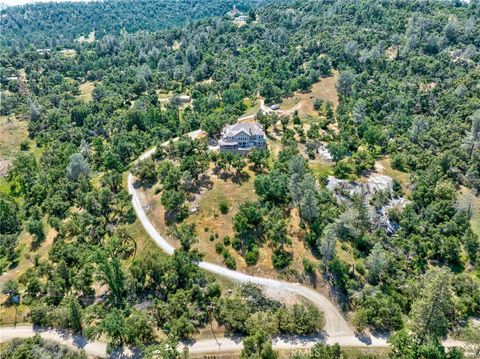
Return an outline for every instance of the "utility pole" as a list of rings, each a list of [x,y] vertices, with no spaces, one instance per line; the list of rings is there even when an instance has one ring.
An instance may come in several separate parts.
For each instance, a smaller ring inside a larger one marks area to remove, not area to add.
[[[221,346],[214,332],[213,327],[212,320],[213,322],[213,311],[215,304],[211,302],[210,303],[207,308],[207,320],[209,320],[210,328],[213,336],[218,346],[218,347],[220,351]]]

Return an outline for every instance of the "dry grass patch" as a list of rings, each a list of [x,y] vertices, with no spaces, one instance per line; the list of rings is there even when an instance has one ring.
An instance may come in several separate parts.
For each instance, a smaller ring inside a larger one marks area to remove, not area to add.
[[[16,279],[29,268],[33,266],[33,258],[38,255],[41,260],[45,260],[52,245],[55,237],[57,234],[56,230],[44,224],[44,228],[46,232],[46,236],[36,249],[32,249],[33,237],[28,232],[24,231],[21,232],[18,238],[17,250],[19,251],[19,260],[17,265],[9,270],[8,269],[0,276],[1,282],[3,282],[12,279]]]
[[[301,101],[301,99],[299,95],[292,95],[294,96],[285,97],[282,101],[280,105],[280,109],[283,110],[288,110],[295,106],[296,105]]]
[[[4,272],[0,277],[0,283],[4,283],[10,280],[17,280],[25,271],[33,266],[33,257],[38,255],[41,260],[45,260],[52,245],[57,232],[51,228],[46,228],[46,238],[34,252],[31,247],[33,237],[25,231],[24,231],[19,235],[17,249],[19,252],[19,263],[13,268]],[[11,306],[11,307],[0,306],[0,325],[11,325],[15,323],[15,307]],[[23,305],[19,305],[16,321],[18,323],[27,323],[28,321],[27,316],[29,312],[29,308]],[[6,299],[6,295],[0,293],[0,304],[4,303]]]
[[[409,194],[409,185],[410,183],[409,174],[392,168],[391,164],[391,160],[388,156],[375,163],[375,170],[380,174],[388,176],[395,180],[399,181],[405,194]]]
[[[180,42],[176,40],[176,42],[175,40],[171,48],[172,50],[176,50],[180,49],[181,45],[181,42]]]
[[[385,50],[385,56],[386,56],[388,60],[394,60],[397,58],[398,54],[398,50],[396,47],[392,46],[391,46]]]
[[[248,176],[248,180],[240,183],[234,183],[230,179],[226,180],[221,179],[216,176],[211,176],[212,187],[203,192],[198,202],[199,209],[197,213],[191,215],[186,221],[188,223],[195,223],[199,239],[197,246],[200,252],[205,254],[208,259],[220,264],[223,264],[223,258],[215,252],[215,245],[218,241],[222,241],[226,236],[233,237],[233,218],[238,211],[241,204],[250,201],[255,201],[257,198],[253,186],[255,176],[251,171],[245,170]],[[225,200],[228,204],[228,213],[224,214],[220,213],[219,204]],[[211,236],[218,237],[214,242],[210,240]],[[232,254],[235,251],[231,250]]]
[[[80,94],[78,98],[85,102],[90,102],[92,99],[92,94],[95,87],[95,86],[94,82],[89,81],[79,85],[79,88]]]
[[[306,116],[318,117],[318,113],[314,108],[314,103],[317,98],[322,100],[331,102],[337,108],[339,101],[336,85],[339,75],[338,71],[334,71],[332,75],[321,79],[316,83],[312,85],[310,91],[304,92],[296,91],[290,96],[284,98],[280,105],[280,109],[286,111],[298,106],[299,117]]]
[[[7,159],[14,157],[16,153],[20,150],[20,143],[28,139],[28,122],[21,120],[17,117],[13,116],[0,116],[0,158]]]
[[[93,31],[89,33],[88,37],[82,36],[81,36],[74,41],[76,41],[82,43],[91,43],[95,41],[95,31]]]
[[[198,82],[198,84],[204,85],[208,85],[207,86],[212,84],[213,80],[211,77],[209,78]]]
[[[28,324],[28,317],[30,310],[27,306],[22,304],[18,306],[17,311],[15,306],[0,306],[0,325],[4,325],[4,326],[16,324]],[[0,303],[4,303],[7,297],[2,294],[0,297]]]
[[[156,90],[157,97],[160,103],[161,102],[169,102],[171,97],[172,97],[172,92],[163,92],[160,90]]]
[[[59,52],[65,57],[68,58],[72,58],[76,56],[76,54],[77,54],[75,49],[64,49]]]
[[[236,26],[240,28],[241,27],[247,25],[247,22],[244,20],[234,19],[234,21],[233,21]]]

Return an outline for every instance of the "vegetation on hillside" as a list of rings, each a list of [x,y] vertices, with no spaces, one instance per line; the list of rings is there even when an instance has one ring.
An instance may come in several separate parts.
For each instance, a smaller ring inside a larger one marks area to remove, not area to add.
[[[0,36],[0,45],[7,47],[27,47],[32,43],[38,48],[48,49],[60,46],[73,46],[74,40],[87,39],[93,34],[95,39],[101,39],[107,35],[118,35],[123,32],[128,33],[133,33],[144,30],[152,31],[179,26],[194,20],[214,16],[222,16],[232,9],[234,5],[241,11],[248,11],[249,8],[267,2],[263,0],[253,0],[175,1],[157,0],[153,1],[139,0],[132,1],[122,0],[117,1],[76,3],[62,2],[43,4],[31,4],[15,7],[7,7],[0,11],[0,25],[2,29]]]
[[[200,187],[210,165],[229,176],[240,175],[248,162],[257,172],[254,187],[257,198],[241,205],[233,220],[232,249],[218,246],[227,266],[236,267],[229,250],[238,251],[249,265],[256,264],[261,246],[272,247],[272,263],[279,272],[288,270],[292,257],[288,227],[291,212],[299,213],[301,238],[316,258],[318,265],[304,261],[305,272],[320,271],[343,308],[353,312],[353,322],[358,331],[398,332],[391,338],[395,358],[447,357],[440,340],[480,314],[480,241],[470,224],[470,209],[457,201],[461,185],[477,195],[480,190],[480,118],[478,2],[367,1],[338,1],[277,3],[250,11],[246,25],[239,27],[228,17],[192,21],[180,28],[156,31],[156,25],[147,22],[144,29],[134,18],[127,32],[120,32],[111,12],[102,17],[104,34],[96,42],[75,44],[76,56],[66,57],[53,46],[50,52],[38,52],[34,46],[14,46],[13,24],[8,25],[0,58],[2,91],[0,114],[29,114],[29,135],[43,151],[38,159],[26,145],[17,157],[8,176],[10,187],[0,198],[3,271],[13,267],[19,259],[15,249],[19,231],[29,231],[38,247],[45,239],[45,221],[57,232],[47,259],[30,256],[34,266],[4,290],[8,306],[16,295],[31,306],[33,322],[81,330],[91,337],[108,334],[113,344],[151,342],[155,326],[172,340],[188,337],[205,325],[214,302],[214,318],[226,328],[249,335],[246,356],[270,357],[269,335],[279,332],[304,333],[320,329],[302,318],[322,318],[308,306],[285,308],[273,303],[258,312],[247,311],[249,295],[222,296],[218,285],[195,266],[201,255],[193,248],[199,228],[182,223],[189,214],[187,202],[193,188]],[[269,105],[296,91],[301,92],[338,70],[339,104],[316,102],[319,121],[292,116],[258,115],[258,120],[278,147],[275,154],[254,153],[247,159],[238,156],[210,154],[205,142],[184,137],[132,168],[143,186],[158,182],[162,205],[166,209],[172,234],[182,245],[170,259],[154,252],[136,253],[136,239],[130,231],[134,216],[122,176],[144,149],[200,128],[216,139],[225,124],[235,122],[259,96]],[[339,179],[358,180],[374,169],[375,162],[389,155],[393,169],[410,174],[409,191],[398,181],[390,191],[377,192],[368,202],[365,195],[328,190],[325,176],[315,177],[307,163],[323,143],[333,156],[333,174]],[[32,8],[46,17],[59,6],[72,17],[75,6],[50,4],[8,10],[7,20]],[[72,29],[63,22],[64,44],[73,46],[74,38],[91,30],[91,23]],[[405,206],[386,211],[389,227],[377,217],[387,202],[407,195]],[[79,99],[79,86],[94,83],[90,102]],[[45,40],[53,30],[27,27],[25,31]],[[122,14],[137,6],[133,1],[126,9],[108,2],[80,7],[113,6]],[[160,101],[157,91],[173,94],[168,101]],[[180,95],[189,94],[193,103],[182,105]],[[8,78],[19,74],[25,70],[25,80]],[[302,125],[308,120],[311,126],[306,132]],[[273,327],[266,334],[261,328],[268,325]],[[146,301],[149,309],[139,310]]]

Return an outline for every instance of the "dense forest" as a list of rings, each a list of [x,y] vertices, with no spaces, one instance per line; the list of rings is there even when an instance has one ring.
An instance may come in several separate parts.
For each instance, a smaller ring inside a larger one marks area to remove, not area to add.
[[[234,5],[241,11],[246,11],[252,6],[268,2],[264,0],[250,0],[228,1],[224,0],[202,1],[156,0],[152,1],[140,0],[134,1],[94,1],[85,3],[67,2],[53,2],[45,4],[31,4],[18,7],[7,7],[0,12],[0,25],[2,29],[0,36],[0,44],[4,46],[21,47],[27,47],[32,44],[39,48],[51,48],[59,46],[71,46],[74,40],[82,36],[87,37],[94,30],[97,40],[108,34],[118,35],[123,31],[129,33],[145,30],[158,30],[182,25],[186,22],[212,16],[222,16],[232,9]]]
[[[234,237],[216,245],[227,267],[236,268],[230,251],[239,252],[247,264],[255,267],[262,247],[272,248],[272,264],[280,274],[288,270],[293,255],[287,227],[292,213],[300,213],[302,240],[319,262],[304,261],[305,273],[320,271],[342,309],[351,315],[355,330],[391,333],[392,358],[462,358],[461,351],[446,352],[440,342],[449,334],[479,338],[468,319],[480,316],[480,239],[471,224],[471,208],[458,202],[461,188],[478,195],[480,191],[479,3],[450,1],[313,1],[281,2],[250,9],[241,27],[228,16],[185,21],[211,15],[223,15],[233,6],[227,1],[176,3],[174,8],[141,6],[144,1],[38,5],[2,11],[1,94],[1,115],[27,117],[29,140],[22,143],[0,193],[1,267],[6,274],[20,262],[18,240],[22,231],[32,235],[31,267],[18,278],[4,283],[5,305],[27,304],[33,323],[81,331],[91,339],[106,334],[113,345],[154,343],[154,327],[165,336],[154,350],[168,351],[169,344],[191,337],[214,319],[229,332],[247,335],[243,358],[276,358],[269,341],[272,335],[317,333],[324,326],[323,314],[307,303],[290,307],[267,298],[258,287],[244,286],[227,295],[216,281],[195,265],[202,257],[195,247],[200,229],[185,222],[189,215],[187,200],[193,189],[200,187],[210,166],[227,175],[241,177],[248,164],[255,171],[255,198],[242,204],[233,219]],[[259,97],[270,105],[295,92],[308,92],[313,84],[337,72],[338,106],[317,100],[319,119],[305,132],[296,113],[291,118],[259,113],[257,117],[270,139],[279,139],[278,155],[258,150],[245,157],[208,152],[208,140],[217,138],[225,124],[234,123]],[[131,168],[140,181],[156,183],[169,219],[169,231],[182,245],[171,258],[153,250],[137,251],[134,214],[125,185],[125,175]],[[354,182],[373,170],[377,160],[388,157],[394,169],[409,175],[408,186],[394,183],[392,191],[378,191],[369,202],[363,195],[329,190],[327,176],[315,176],[308,161],[322,141],[333,157],[332,172],[337,179]],[[372,208],[380,211],[392,198],[406,197],[405,207],[388,209],[388,226],[369,214]],[[341,357],[340,348],[319,346],[305,358]],[[35,251],[46,239],[48,227],[56,233],[47,257],[36,256]],[[157,145],[153,159],[133,163],[142,152]],[[79,43],[72,40],[94,30],[97,41]],[[184,135],[200,128],[208,134],[208,139],[192,139]],[[85,83],[93,86],[89,102],[78,98]],[[192,106],[183,106],[180,95],[191,95]],[[337,254],[346,247],[354,262]],[[105,295],[98,299],[98,286],[109,288]],[[170,102],[163,103],[158,93],[170,94]],[[238,2],[237,7],[246,10],[253,2]],[[162,143],[177,136],[181,139],[164,147]],[[59,16],[53,27],[42,25]],[[74,49],[74,56],[65,56],[64,49]],[[46,21],[28,22],[33,15]]]

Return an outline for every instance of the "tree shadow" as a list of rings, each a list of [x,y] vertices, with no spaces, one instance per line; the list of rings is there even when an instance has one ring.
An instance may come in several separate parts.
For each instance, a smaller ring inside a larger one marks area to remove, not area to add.
[[[252,164],[251,163],[248,167],[248,169],[255,173],[255,175],[263,174],[267,172],[266,169],[267,168],[258,167]]]
[[[277,341],[281,340],[287,343],[292,344],[301,344],[305,345],[311,342],[315,342],[326,343],[328,336],[327,332],[323,330],[315,334],[307,335],[283,335],[273,338],[272,341],[274,343]]]
[[[243,172],[235,173],[231,178],[232,182],[240,185],[248,181],[250,177],[251,176],[247,173],[242,171]]]
[[[17,257],[13,260],[12,260],[8,266],[9,271],[10,270],[14,269],[18,266],[19,262],[19,258]]]
[[[312,272],[307,275],[308,277],[309,284],[314,288],[316,289],[318,285],[318,277],[316,272]]]
[[[142,350],[138,348],[130,348],[118,347],[120,348],[116,348],[110,353],[109,358],[112,359],[139,359],[144,357]]]
[[[39,249],[42,243],[45,240],[45,236],[40,236],[42,237],[36,236],[34,236],[34,238],[31,243],[30,247],[32,251],[35,251]]]
[[[156,180],[143,180],[143,181],[137,178],[135,178],[135,180],[133,184],[133,187],[136,189],[147,190],[152,188],[158,181]]]
[[[201,194],[202,189],[206,189],[208,190],[212,188],[213,187],[213,183],[210,177],[211,176],[203,176],[202,178],[198,180],[189,192],[195,194]]]
[[[248,173],[242,171],[238,173],[238,172],[221,171],[220,168],[216,167],[213,169],[213,173],[220,179],[226,182],[227,181],[231,179],[232,183],[241,185],[249,180],[250,176]]]
[[[372,344],[372,340],[370,336],[368,334],[361,332],[356,332],[355,335],[356,338],[361,342],[367,345],[371,345]]]

